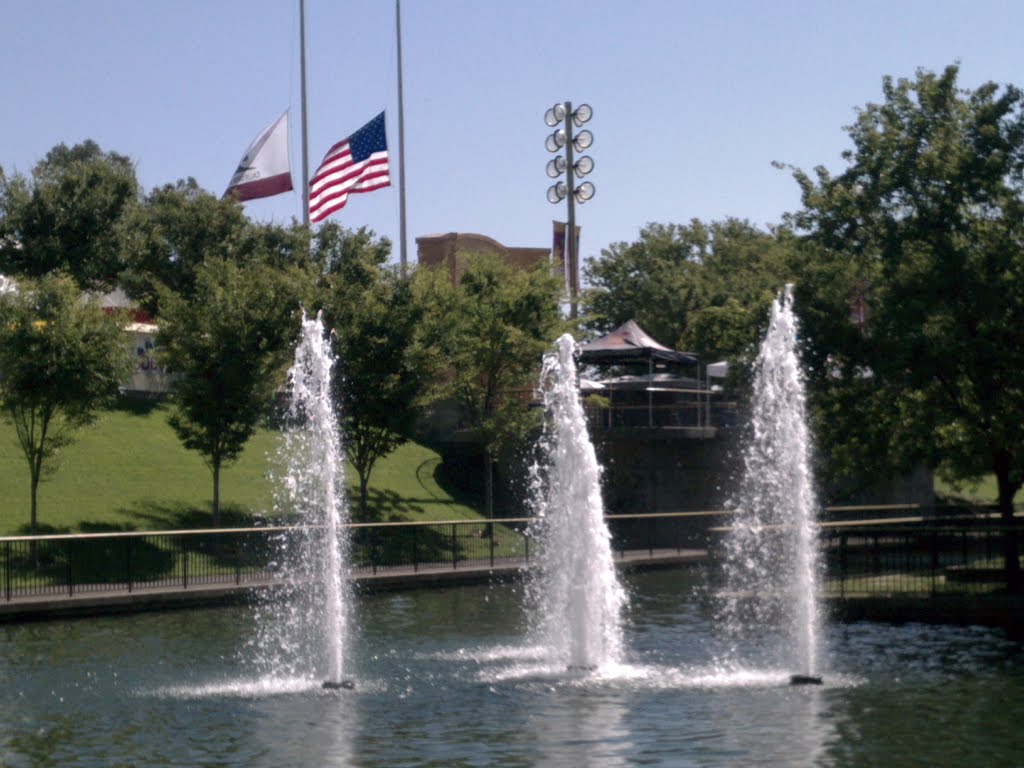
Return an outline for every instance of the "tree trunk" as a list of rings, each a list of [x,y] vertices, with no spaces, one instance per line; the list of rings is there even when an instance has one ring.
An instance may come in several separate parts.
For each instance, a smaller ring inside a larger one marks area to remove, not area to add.
[[[1020,486],[1012,484],[1009,478],[1009,462],[1001,463],[996,469],[996,476],[998,487],[998,508],[1000,516],[1000,521],[1004,527],[1003,539],[1007,589],[1012,593],[1020,593],[1024,591],[1023,587],[1019,557],[1019,549],[1015,525],[1013,499]]]
[[[368,489],[369,473],[359,472],[359,520],[362,522],[369,522],[368,511]]]
[[[213,527],[221,527],[221,522],[220,495],[219,491],[220,471],[220,462],[215,460],[212,464],[213,482]]]
[[[493,470],[494,462],[491,450],[489,448],[485,450],[485,510],[487,519],[493,519],[494,515],[494,477]]]
[[[39,473],[33,470],[31,473],[30,504],[31,515],[30,516],[30,535],[34,536],[38,534],[38,518],[37,513],[38,505],[37,501],[39,480]]]

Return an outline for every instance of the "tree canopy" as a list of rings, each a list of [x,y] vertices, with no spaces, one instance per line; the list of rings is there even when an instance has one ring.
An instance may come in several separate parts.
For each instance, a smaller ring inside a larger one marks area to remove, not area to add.
[[[114,286],[122,269],[125,229],[122,222],[137,203],[138,193],[134,165],[128,157],[112,152],[105,152],[94,142],[90,140],[70,147],[58,144],[34,167],[30,178],[17,174],[9,178],[0,170],[0,273],[18,276],[39,277],[58,270],[70,275],[84,288],[108,289]]]
[[[161,308],[159,342],[165,364],[175,378],[172,415],[168,420],[187,449],[198,451],[213,473],[213,525],[220,525],[220,470],[238,457],[260,421],[269,412],[276,387],[282,383],[299,325],[299,309],[305,286],[304,273],[297,269],[283,271],[258,263],[244,265],[223,259],[209,258],[196,268],[193,295],[186,296],[164,289],[160,298]]]
[[[819,167],[812,174],[796,171],[805,206],[792,220],[823,251],[816,291],[808,291],[807,346],[817,364],[820,401],[846,431],[858,434],[865,451],[907,462],[923,458],[954,479],[975,479],[987,471],[996,474],[1001,512],[1009,520],[1014,493],[1024,484],[1024,316],[1024,111],[1020,89],[988,83],[972,90],[959,87],[957,65],[936,73],[920,70],[914,79],[884,79],[882,103],[866,105],[848,129],[854,147],[843,155],[848,167],[836,176]],[[849,318],[852,308],[857,332],[835,333],[836,318]],[[1007,564],[1019,585],[1016,549],[1007,550]]]
[[[330,255],[321,262],[329,266],[324,311],[325,321],[332,330],[333,347],[338,361],[334,382],[346,455],[359,476],[359,518],[368,519],[367,487],[375,463],[409,439],[438,369],[437,354],[423,339],[427,306],[421,291],[415,291],[412,278],[404,278],[386,264],[391,244],[385,239],[376,240],[367,230],[351,231],[327,224],[319,230],[317,241],[321,253]]]
[[[440,279],[434,285],[434,306],[431,312],[440,353],[452,372],[439,392],[457,402],[466,420],[466,426],[475,432],[486,453],[487,468],[486,473],[488,515],[493,513],[491,458],[521,440],[534,423],[534,415],[525,406],[522,395],[532,391],[543,353],[553,344],[563,326],[558,306],[559,284],[543,264],[532,270],[522,270],[491,255],[468,255],[466,267],[455,287]]]
[[[638,242],[613,244],[602,252],[602,259],[589,261],[584,272],[589,285],[584,300],[587,327],[596,332],[605,332],[633,318],[657,340],[677,349],[695,352],[706,360],[746,357],[764,325],[768,306],[781,286],[791,280],[800,243],[785,227],[762,230],[743,220],[729,219],[709,223],[693,220],[688,225],[650,224],[642,229]]]
[[[29,467],[31,499],[30,530],[35,535],[38,524],[38,488],[56,453],[72,441],[75,430],[93,422],[100,407],[113,399],[132,366],[121,328],[121,317],[106,314],[93,303],[82,301],[78,287],[69,276],[54,273],[35,280],[19,279],[17,289],[0,294],[0,400],[4,415],[15,427],[19,445]]]

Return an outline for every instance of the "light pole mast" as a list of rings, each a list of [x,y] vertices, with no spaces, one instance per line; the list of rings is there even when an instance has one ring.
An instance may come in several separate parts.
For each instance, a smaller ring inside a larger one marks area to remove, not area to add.
[[[592,118],[592,107],[582,103],[574,112],[571,101],[555,104],[545,113],[545,122],[551,128],[563,124],[547,137],[545,145],[549,152],[556,153],[564,147],[565,156],[558,155],[547,164],[547,175],[554,179],[564,174],[566,180],[556,182],[547,190],[547,199],[553,204],[567,198],[568,214],[565,237],[565,262],[567,270],[570,317],[575,320],[578,315],[579,269],[579,258],[575,219],[575,204],[585,202],[594,196],[595,186],[588,181],[576,186],[576,180],[590,173],[594,166],[593,160],[585,155],[576,159],[575,152],[585,150],[593,144],[593,136],[589,130],[580,131],[577,135],[573,135],[574,127],[580,127]]]

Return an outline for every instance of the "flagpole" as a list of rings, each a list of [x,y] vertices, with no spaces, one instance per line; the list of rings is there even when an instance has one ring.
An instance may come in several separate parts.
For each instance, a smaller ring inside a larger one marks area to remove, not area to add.
[[[309,229],[310,225],[309,204],[308,140],[307,127],[306,57],[305,52],[305,27],[304,0],[299,0],[300,10],[300,66],[301,88],[301,132],[302,166],[303,214],[304,226]]]
[[[400,204],[400,265],[401,275],[405,277],[407,270],[407,248],[405,190],[406,173],[405,168],[403,83],[402,76],[401,18],[400,13],[400,0],[396,0],[397,65],[398,83],[398,122],[399,144],[399,172],[400,180],[399,184]]]

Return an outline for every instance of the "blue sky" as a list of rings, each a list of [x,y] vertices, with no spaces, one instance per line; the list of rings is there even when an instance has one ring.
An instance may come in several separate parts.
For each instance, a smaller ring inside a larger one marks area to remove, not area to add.
[[[611,242],[634,240],[645,223],[740,217],[761,225],[775,222],[800,204],[795,182],[771,162],[838,170],[856,107],[880,98],[883,75],[912,76],[918,67],[937,70],[959,59],[963,86],[974,87],[987,80],[1024,85],[1024,2],[977,1],[797,2],[648,0],[405,0],[402,4],[409,254],[415,260],[415,236],[452,231],[482,232],[508,245],[549,246],[552,219],[565,217],[565,204],[548,204],[544,111],[558,100],[592,105],[596,198],[577,209],[583,257],[594,257]],[[0,167],[27,173],[54,144],[94,139],[104,148],[132,156],[144,190],[190,176],[220,194],[251,139],[285,109],[292,109],[292,176],[301,184],[298,0],[0,0],[0,71],[4,72]],[[306,0],[310,166],[314,169],[328,147],[386,108],[390,149],[398,153],[394,1],[389,0]],[[392,188],[354,197],[333,219],[348,227],[366,226],[397,241],[400,226],[396,160]],[[298,192],[246,204],[254,219],[286,222],[302,214]]]

